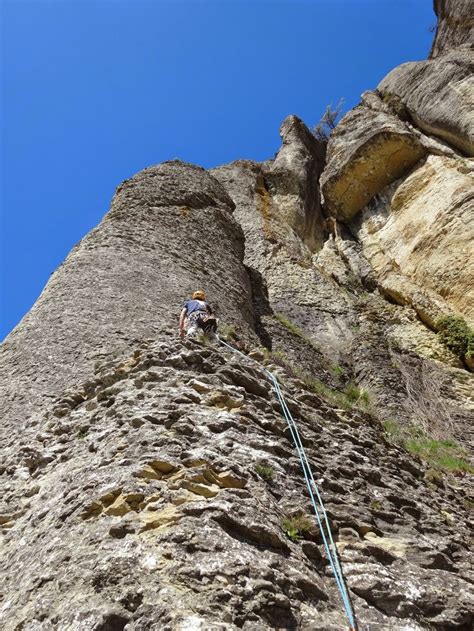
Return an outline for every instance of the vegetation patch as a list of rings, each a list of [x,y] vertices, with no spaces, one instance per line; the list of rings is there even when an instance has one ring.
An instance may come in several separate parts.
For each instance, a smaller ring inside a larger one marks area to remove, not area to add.
[[[410,439],[405,442],[405,446],[408,451],[419,456],[432,465],[448,471],[462,471],[474,473],[474,469],[465,458],[465,452],[460,448],[458,444],[450,440],[434,440],[427,436],[423,436],[415,439]]]
[[[236,328],[232,325],[228,325],[224,323],[219,323],[219,335],[226,341],[238,340],[238,336]]]
[[[319,350],[318,345],[299,328],[295,323],[291,321],[288,317],[281,313],[275,313],[274,318],[292,334],[298,337],[308,344],[312,346],[314,349]]]
[[[469,327],[464,318],[457,316],[450,315],[441,317],[436,324],[438,331],[438,336],[442,343],[462,360],[474,360],[474,331]]]
[[[466,458],[467,454],[454,440],[438,440],[434,439],[425,433],[423,429],[415,426],[403,427],[398,422],[391,420],[383,422],[385,432],[390,440],[401,445],[410,453],[418,456],[429,464],[436,470],[441,470],[453,472],[463,472],[474,473],[474,467],[471,466]]]
[[[306,386],[315,393],[320,395],[334,405],[342,408],[348,410],[352,409],[356,405],[363,408],[368,408],[370,404],[370,399],[369,395],[366,391],[355,386],[352,382],[347,385],[343,391],[334,389],[327,386],[319,380],[309,376],[304,376],[303,380]]]
[[[297,325],[287,318],[284,314],[280,313],[275,313],[274,318],[281,324],[290,332],[294,335],[299,337],[303,339],[307,339],[305,335],[301,329]]]
[[[463,498],[462,502],[465,508],[470,511],[474,511],[474,501],[468,498]]]
[[[320,396],[333,406],[341,408],[345,410],[349,410],[356,406],[370,412],[371,401],[369,393],[353,384],[352,382],[347,385],[344,390],[338,390],[330,387],[300,368],[294,365],[286,355],[280,351],[266,351],[266,357],[278,365],[284,368],[291,377],[298,379],[303,382],[306,388],[310,391]]]
[[[345,374],[345,370],[343,367],[334,364],[333,366],[332,364],[331,370],[332,374],[337,377],[340,377]]]
[[[369,393],[365,390],[357,386],[351,382],[346,387],[344,393],[348,400],[352,404],[356,404],[364,408],[368,408],[370,404],[370,398]]]
[[[262,465],[256,465],[255,468],[255,472],[264,480],[269,483],[273,482],[275,475],[274,469],[271,467],[266,466]]]
[[[342,111],[345,99],[341,98],[334,109],[331,104],[327,106],[319,122],[311,130],[313,135],[320,141],[326,144],[327,143],[332,132],[336,127]]]
[[[396,443],[400,443],[404,433],[400,423],[394,420],[387,420],[383,422],[384,431],[388,439]]]
[[[301,538],[311,530],[312,523],[308,517],[304,513],[290,518],[284,518],[281,522],[281,528],[288,538],[295,542],[299,541]]]

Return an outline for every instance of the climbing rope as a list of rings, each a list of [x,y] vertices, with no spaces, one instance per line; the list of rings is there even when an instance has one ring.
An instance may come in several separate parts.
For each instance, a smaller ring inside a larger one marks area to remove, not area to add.
[[[356,627],[354,614],[347,590],[336,547],[327,515],[321,496],[313,475],[312,470],[306,455],[296,423],[289,409],[277,378],[268,369],[264,370],[273,386],[274,391],[279,402],[297,452],[315,515],[329,562],[339,591],[351,631],[355,631]],[[217,336],[218,341],[233,352],[238,354],[247,360],[251,359],[243,353],[227,343]]]

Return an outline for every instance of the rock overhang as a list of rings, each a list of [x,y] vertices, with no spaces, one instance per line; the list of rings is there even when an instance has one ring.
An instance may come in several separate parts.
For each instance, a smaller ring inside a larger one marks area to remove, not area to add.
[[[414,134],[409,129],[406,124],[386,111],[376,111],[363,104],[346,114],[339,124],[329,142],[328,149],[328,161],[321,177],[321,188],[326,209],[338,219],[349,221],[359,211],[379,192],[406,173],[425,155],[425,151]]]

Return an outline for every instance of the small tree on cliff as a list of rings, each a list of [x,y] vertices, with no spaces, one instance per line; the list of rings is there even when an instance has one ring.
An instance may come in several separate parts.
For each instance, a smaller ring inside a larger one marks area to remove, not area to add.
[[[327,143],[330,135],[332,131],[336,126],[344,104],[344,99],[342,97],[333,110],[332,104],[329,104],[319,122],[312,129],[313,135],[320,141]]]

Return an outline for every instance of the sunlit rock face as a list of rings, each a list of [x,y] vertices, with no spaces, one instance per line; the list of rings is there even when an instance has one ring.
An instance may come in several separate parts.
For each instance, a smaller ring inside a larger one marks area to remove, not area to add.
[[[414,124],[426,133],[436,136],[446,141],[467,156],[474,156],[474,118],[473,114],[474,98],[474,54],[473,50],[461,48],[447,53],[428,61],[405,63],[391,71],[378,86],[379,92],[387,98],[395,96],[401,100]]]
[[[287,118],[281,126],[282,146],[274,159],[259,163],[243,159],[208,171],[176,160],[145,169],[119,187],[104,221],[78,244],[52,278],[34,307],[1,347],[0,394],[2,405],[0,472],[0,628],[9,631],[274,631],[338,631],[348,627],[295,451],[267,372],[277,374],[323,496],[359,630],[466,631],[472,629],[472,469],[468,452],[474,441],[474,375],[468,362],[445,345],[436,332],[439,315],[474,317],[472,163],[462,145],[468,137],[465,112],[449,95],[448,66],[467,37],[454,17],[464,14],[464,3],[436,1],[440,22],[431,65],[405,64],[386,77],[395,91],[380,90],[363,93],[361,103],[340,121],[326,148],[295,115]],[[197,287],[205,289],[221,320],[220,333],[244,355],[204,339],[178,339],[177,318],[184,298]],[[451,108],[436,106],[442,93]]]
[[[416,296],[410,298],[410,283],[417,285],[418,291],[433,296],[434,302],[428,324],[433,325],[437,318],[447,311],[463,313],[474,324],[474,259],[473,255],[474,227],[473,169],[469,162],[431,155],[424,163],[365,209],[356,223],[357,235],[363,245],[363,251],[379,278],[390,285],[390,276],[400,278],[399,296],[416,307]]]
[[[324,161],[324,146],[311,133],[303,122],[295,116],[289,116],[281,125],[280,132],[283,144],[273,161],[269,162],[269,167],[264,176],[272,199],[273,208],[278,209],[278,214],[295,232],[310,250],[314,250],[322,245],[322,233],[323,219],[319,199],[319,177],[321,173]]]
[[[474,44],[474,24],[472,18],[472,4],[471,0],[434,0],[433,4],[435,13],[438,18],[436,32],[432,47],[430,54],[430,58],[435,58],[457,47],[472,48]]]
[[[349,220],[359,211],[379,192],[392,182],[408,172],[420,159],[424,154],[424,150],[415,134],[411,131],[405,122],[396,117],[376,95],[368,95],[363,103],[345,115],[334,131],[328,144],[327,161],[321,180],[321,185],[325,206],[328,212],[343,220]]]

